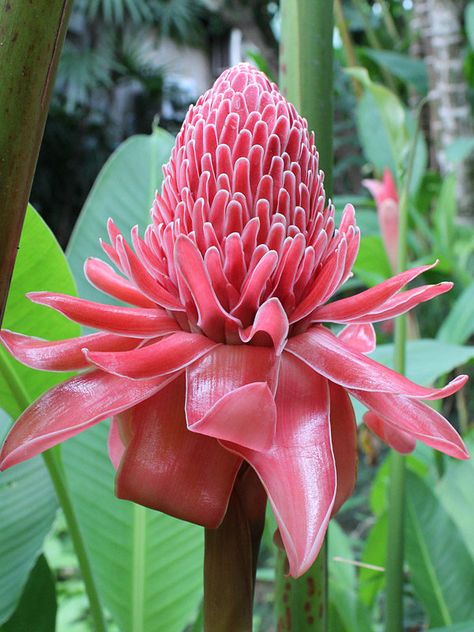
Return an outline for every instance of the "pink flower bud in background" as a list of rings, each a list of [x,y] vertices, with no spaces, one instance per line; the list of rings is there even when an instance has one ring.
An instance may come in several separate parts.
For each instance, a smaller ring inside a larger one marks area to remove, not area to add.
[[[376,203],[377,208],[378,220],[383,241],[393,271],[397,269],[398,247],[399,223],[399,199],[395,183],[392,175],[389,169],[385,169],[382,181],[367,179],[362,181],[363,185],[370,191]]]

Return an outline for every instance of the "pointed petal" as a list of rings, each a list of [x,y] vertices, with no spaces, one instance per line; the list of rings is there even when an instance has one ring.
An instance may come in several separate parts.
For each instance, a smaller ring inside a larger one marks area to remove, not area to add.
[[[136,306],[148,308],[157,306],[156,304],[145,296],[126,279],[121,276],[114,271],[111,266],[99,259],[90,257],[86,261],[84,267],[84,272],[89,283],[101,291],[119,300]]]
[[[458,459],[468,459],[469,455],[462,440],[456,431],[444,417],[424,403],[401,396],[389,394],[371,393],[359,391],[350,392],[368,408],[385,422],[394,427],[396,431],[402,431],[414,437],[427,445]]]
[[[354,320],[373,311],[380,310],[386,301],[399,291],[408,283],[424,272],[434,267],[437,263],[436,261],[434,264],[417,267],[399,274],[375,286],[353,296],[335,301],[317,308],[311,315],[311,322],[322,322],[326,321],[335,322],[344,322],[350,320]]]
[[[370,312],[350,321],[352,323],[364,323],[379,322],[385,320],[390,319],[407,312],[421,303],[425,302],[450,290],[454,285],[450,282],[442,282],[435,285],[426,285],[402,292],[394,296],[384,303],[384,304],[378,311]]]
[[[351,495],[354,489],[356,480],[358,456],[357,435],[357,426],[354,411],[349,396],[345,390],[329,381],[330,405],[330,417],[332,444],[336,466],[337,478],[337,488],[333,511],[333,516]]]
[[[49,341],[5,330],[1,330],[0,335],[0,340],[8,351],[20,362],[25,365],[36,369],[50,371],[72,371],[87,368],[89,364],[82,351],[83,347],[96,351],[123,351],[135,348],[140,341],[135,338],[129,338],[112,334],[102,333],[96,333],[86,336],[55,341]]]
[[[324,263],[318,273],[316,279],[309,292],[300,302],[290,317],[290,324],[297,322],[310,314],[316,309],[315,313],[319,313],[319,309],[325,309],[316,307],[324,301],[324,297],[328,297],[334,292],[337,287],[337,281],[341,279],[344,267],[344,261],[342,257],[343,251],[341,248],[332,253]]]
[[[126,409],[154,394],[168,382],[170,378],[158,378],[154,380],[137,382],[98,371],[92,371],[72,378],[49,390],[26,409],[14,425],[6,439],[0,454],[0,468],[4,469],[30,458],[51,447],[75,435],[111,415]]]
[[[45,292],[32,292],[27,295],[32,302],[50,307],[63,314],[68,318],[82,325],[99,329],[126,336],[143,338],[164,335],[179,330],[176,321],[160,308],[153,309],[124,307],[120,306],[106,305],[62,294]]]
[[[186,417],[189,430],[221,439],[238,443],[259,450],[268,448],[273,440],[276,422],[276,412],[273,394],[276,388],[278,361],[272,348],[237,345],[221,345],[187,369]]]
[[[364,414],[363,419],[366,426],[377,436],[384,442],[392,448],[402,454],[407,454],[412,452],[416,446],[416,439],[411,435],[388,423],[387,423],[372,411],[370,411]]]
[[[302,334],[290,338],[285,348],[289,352],[293,354],[330,380],[346,388],[370,391],[401,394],[411,397],[423,399],[438,399],[446,397],[458,391],[467,382],[468,376],[462,375],[457,377],[441,389],[429,388],[418,385],[396,372],[352,349],[339,339],[326,328],[321,326],[314,326]]]
[[[185,311],[183,307],[176,296],[174,296],[169,292],[149,273],[144,265],[126,242],[121,234],[116,241],[116,249],[122,265],[122,269],[125,269],[134,283],[141,292],[152,301],[165,309],[180,311]]]
[[[155,396],[121,414],[135,430],[123,456],[116,483],[116,493],[119,498],[130,500],[173,516],[211,528],[217,527],[223,519],[241,459],[222,448],[215,439],[189,432],[186,427],[184,412],[185,382],[181,375]]]
[[[273,509],[290,564],[290,574],[295,577],[302,575],[314,562],[323,541],[332,510],[336,493],[336,471],[330,436],[328,384],[326,380],[297,359],[283,352],[276,402],[278,418],[276,435],[272,448],[265,452],[257,452],[235,444],[224,444],[248,461],[256,471],[266,490]]]
[[[186,235],[179,235],[175,245],[175,257],[180,272],[192,296],[199,315],[198,325],[205,334],[217,340],[224,340],[225,326],[232,326],[236,328],[242,323],[227,313],[219,302],[212,287],[201,255],[194,243]]]
[[[201,335],[184,332],[177,332],[156,342],[131,351],[117,352],[93,352],[85,350],[87,360],[101,369],[109,373],[138,380],[147,379],[174,372],[185,367],[210,351],[220,344]]]
[[[376,335],[373,326],[370,324],[349,324],[338,334],[338,338],[351,349],[361,353],[370,353],[375,350],[376,344]]]
[[[247,343],[253,339],[254,343],[260,339],[259,334],[266,334],[272,340],[276,354],[280,355],[288,337],[289,324],[287,315],[278,299],[274,297],[269,299],[259,307],[252,325],[243,330],[238,331],[242,342]]]

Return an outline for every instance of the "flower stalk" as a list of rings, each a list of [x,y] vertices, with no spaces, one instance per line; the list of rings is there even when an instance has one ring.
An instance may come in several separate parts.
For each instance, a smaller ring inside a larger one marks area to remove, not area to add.
[[[282,0],[281,7],[282,19],[280,57],[280,84],[283,92],[307,120],[309,129],[315,131],[319,152],[320,167],[325,173],[325,189],[328,197],[332,197],[333,133],[333,49],[334,10],[333,3],[322,0]],[[328,628],[328,566],[326,537],[315,563],[305,575],[297,579],[287,577],[285,553],[279,553],[276,581],[276,613],[279,630],[288,631],[293,629],[325,632]]]
[[[393,449],[391,459],[389,498],[389,509],[386,570],[386,632],[403,632],[403,574],[404,552],[405,496],[405,457]],[[417,113],[417,125],[414,135],[408,159],[408,163],[399,202],[399,224],[397,272],[405,269],[407,262],[408,211],[410,185],[416,151],[420,122],[420,112],[424,104],[422,100]],[[394,343],[394,369],[404,375],[406,360],[407,318],[405,314],[400,316],[395,320]]]
[[[266,494],[253,470],[245,466],[239,474],[237,482],[232,493],[224,520],[218,528],[205,530],[204,595],[204,632],[247,632],[252,630],[253,604],[258,553],[265,519]]]
[[[2,71],[0,88],[0,323],[3,315],[21,231],[32,183],[50,100],[55,74],[68,24],[72,0],[39,0],[33,3],[17,2],[4,2],[0,8],[0,67]]]

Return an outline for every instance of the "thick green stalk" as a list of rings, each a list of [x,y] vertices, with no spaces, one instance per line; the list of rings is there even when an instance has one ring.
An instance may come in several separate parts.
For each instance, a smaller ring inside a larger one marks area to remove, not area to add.
[[[287,98],[308,121],[309,129],[315,131],[316,143],[320,157],[320,166],[325,173],[325,189],[329,196],[332,192],[333,136],[333,16],[333,3],[327,0],[281,0],[282,21],[280,55],[280,87]]]
[[[328,603],[327,542],[325,541],[315,562],[309,571],[297,580],[287,576],[287,561],[285,553],[280,551],[278,555],[275,592],[275,604],[277,628],[278,632],[320,632],[328,630]]]
[[[203,609],[204,632],[252,632],[253,603],[258,553],[265,520],[266,493],[253,470],[249,467],[244,466],[239,473],[223,522],[217,529],[205,529],[204,592]]]
[[[386,632],[403,632],[403,573],[404,551],[405,497],[405,457],[393,450],[391,457],[391,464],[388,511],[388,528],[386,568]],[[418,111],[417,126],[411,148],[406,172],[400,197],[399,210],[399,234],[397,272],[401,272],[407,268],[408,209],[410,185],[416,149],[420,117]],[[395,336],[394,369],[401,374],[405,373],[407,326],[406,314],[397,318],[395,322]]]
[[[0,92],[0,323],[2,318],[31,187],[49,105],[54,78],[68,23],[72,0],[36,0],[30,3],[23,0],[0,0],[0,67],[1,71]]]
[[[59,445],[43,453],[43,457],[55,490],[59,503],[64,514],[67,526],[79,564],[89,602],[90,611],[96,632],[106,632],[107,629],[96,586],[94,580],[89,560],[76,515],[67,486],[66,478],[62,464]],[[18,415],[30,405],[31,399],[12,368],[6,353],[0,353],[0,369],[15,398],[18,408]]]
[[[355,51],[350,33],[345,19],[342,0],[335,0],[334,4],[335,20],[342,42],[346,60],[346,67],[356,67],[359,65],[357,55]],[[358,100],[362,95],[362,88],[356,77],[351,77],[355,95]]]
[[[281,0],[281,11],[282,17],[280,59],[280,85],[285,95],[308,121],[309,130],[315,130],[315,139],[320,158],[320,166],[325,174],[325,189],[328,196],[332,196],[333,139],[333,37],[334,22],[333,2],[326,0]],[[325,543],[316,562],[304,576],[296,580],[285,577],[282,553],[277,569],[277,589],[276,610],[281,630],[287,632],[291,630],[311,630],[315,632],[326,632],[328,628],[328,579],[327,548]]]

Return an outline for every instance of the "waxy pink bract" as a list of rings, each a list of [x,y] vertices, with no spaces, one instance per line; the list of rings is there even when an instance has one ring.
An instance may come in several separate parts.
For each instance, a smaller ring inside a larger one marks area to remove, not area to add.
[[[404,286],[432,266],[411,269],[355,296],[328,302],[352,272],[360,240],[353,207],[348,204],[336,229],[332,204],[326,201],[316,148],[305,122],[263,74],[246,64],[227,70],[188,113],[164,172],[164,183],[151,211],[152,221],[142,238],[133,228],[130,246],[111,220],[108,226],[110,242],[102,246],[119,273],[100,260],[89,259],[84,270],[92,285],[134,307],[109,306],[67,296],[42,292],[30,294],[31,301],[49,306],[77,322],[101,331],[78,339],[49,342],[3,331],[2,343],[19,361],[42,370],[86,370],[44,394],[22,414],[7,438],[0,458],[6,468],[38,453],[112,415],[110,456],[117,469],[117,495],[208,527],[217,527],[224,517],[235,478],[244,461],[256,469],[272,505],[293,576],[304,574],[317,556],[331,515],[353,491],[356,462],[356,425],[349,392],[369,408],[368,424],[393,447],[407,451],[419,440],[459,459],[468,457],[463,442],[448,421],[420,400],[446,397],[461,388],[466,378],[462,375],[442,389],[424,388],[366,357],[376,344],[372,323],[389,319],[451,288],[450,282],[402,291]],[[323,322],[345,324],[339,336],[334,335]]]

